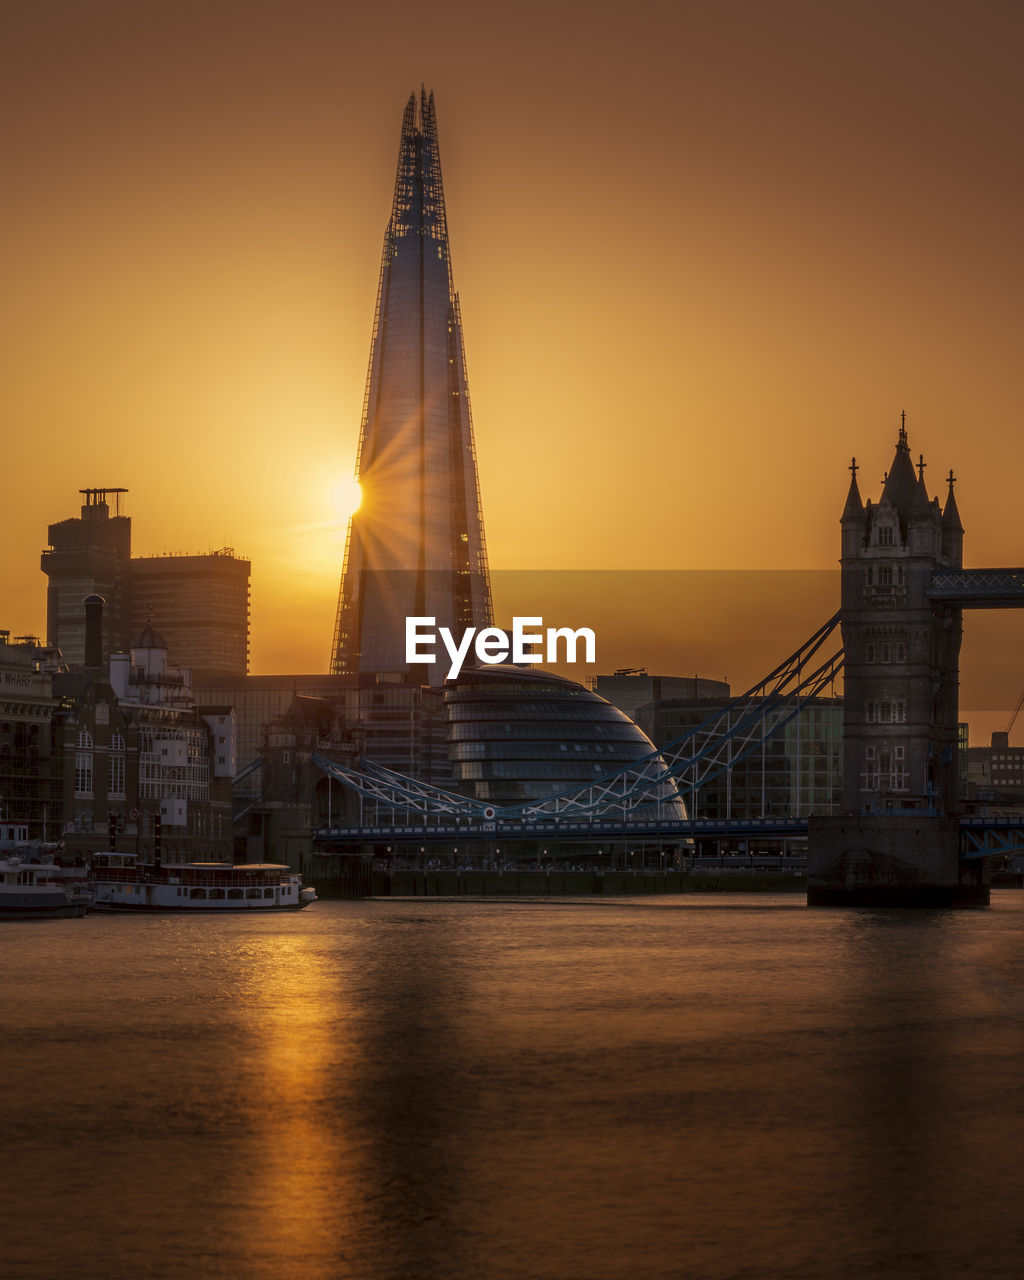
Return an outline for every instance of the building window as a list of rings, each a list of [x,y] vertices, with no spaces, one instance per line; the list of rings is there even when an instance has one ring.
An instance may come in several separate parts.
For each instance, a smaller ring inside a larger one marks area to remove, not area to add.
[[[870,723],[906,723],[906,703],[904,699],[869,700],[865,705],[865,722]]]
[[[78,751],[75,757],[75,798],[91,798],[93,794],[93,753],[89,751]]]
[[[878,545],[885,546],[890,546],[894,545],[894,531],[892,526],[888,524],[883,524],[878,527]]]
[[[125,740],[121,734],[117,733],[111,736],[109,762],[109,784],[108,799],[125,799]]]
[[[870,745],[865,748],[864,760],[865,765],[862,775],[862,790],[870,792],[877,792],[879,788],[879,774],[876,749]]]

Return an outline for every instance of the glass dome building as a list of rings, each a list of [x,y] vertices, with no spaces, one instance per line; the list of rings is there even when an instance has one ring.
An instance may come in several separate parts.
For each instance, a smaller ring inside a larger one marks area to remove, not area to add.
[[[651,754],[657,748],[626,714],[578,682],[533,668],[498,665],[464,670],[457,680],[446,685],[443,696],[448,750],[456,791],[501,807],[552,796],[597,779]],[[636,811],[634,817],[685,818],[685,809],[673,782],[670,796]]]

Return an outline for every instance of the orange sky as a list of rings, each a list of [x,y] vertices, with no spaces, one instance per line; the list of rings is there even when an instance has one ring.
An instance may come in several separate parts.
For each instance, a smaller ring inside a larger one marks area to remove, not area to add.
[[[1015,3],[653,3],[387,4],[361,14],[335,1],[54,0],[4,8],[0,24],[0,147],[5,193],[0,216],[0,382],[7,478],[2,625],[17,633],[44,630],[45,581],[37,566],[49,522],[77,513],[79,487],[126,485],[138,554],[234,547],[253,562],[253,671],[326,669],[344,538],[343,494],[354,463],[382,235],[389,214],[402,106],[422,80],[435,89],[456,283],[461,295],[489,550],[492,568],[832,568],[851,452],[859,455],[864,496],[876,496],[904,407],[913,451],[925,450],[931,482],[955,467],[969,564],[1024,562],[1019,523],[1024,273],[1019,58],[1024,19]],[[1016,613],[981,626],[1010,673],[1023,634]],[[1024,680],[1018,666],[1004,697],[1011,706]],[[969,617],[964,704],[972,697]]]

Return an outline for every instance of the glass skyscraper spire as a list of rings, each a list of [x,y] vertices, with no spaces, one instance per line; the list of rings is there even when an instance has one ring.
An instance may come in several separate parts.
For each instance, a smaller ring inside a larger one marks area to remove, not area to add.
[[[492,625],[492,609],[458,296],[453,285],[433,95],[411,96],[404,113],[393,206],[385,237],[356,470],[362,493],[361,507],[350,520],[332,653],[332,673],[417,671],[426,683],[441,684],[448,663],[408,668],[405,659],[405,617],[431,617],[458,636],[464,628]]]

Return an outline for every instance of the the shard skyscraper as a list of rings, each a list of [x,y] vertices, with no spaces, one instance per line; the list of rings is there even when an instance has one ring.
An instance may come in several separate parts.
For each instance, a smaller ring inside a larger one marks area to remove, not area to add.
[[[465,627],[492,625],[491,599],[458,298],[453,285],[433,96],[411,96],[404,114],[392,213],[385,236],[356,471],[362,491],[361,506],[351,520],[340,589],[331,668],[333,674],[412,671],[421,675],[424,683],[441,683],[448,664],[408,667],[405,658],[405,618],[430,616],[459,635]]]

